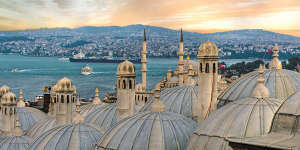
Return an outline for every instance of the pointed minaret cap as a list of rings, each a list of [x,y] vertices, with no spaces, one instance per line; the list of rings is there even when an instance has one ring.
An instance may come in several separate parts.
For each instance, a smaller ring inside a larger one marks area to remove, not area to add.
[[[12,133],[13,136],[22,136],[23,134],[23,130],[19,127],[21,127],[21,125],[19,121],[19,117],[17,115],[16,118],[15,127]]]
[[[102,104],[102,102],[100,98],[99,97],[99,91],[97,87],[95,90],[95,96],[93,100],[93,104],[100,105]]]
[[[25,107],[26,106],[24,101],[23,100],[23,94],[22,89],[20,89],[19,96],[19,101],[17,103],[17,107]]]
[[[144,42],[146,42],[146,35],[145,26],[144,26],[143,39]]]
[[[154,95],[155,99],[153,103],[151,104],[150,109],[151,112],[164,112],[164,103],[160,101],[160,86],[161,85],[157,84],[154,90]]]
[[[81,116],[80,111],[80,103],[79,99],[77,99],[76,104],[76,109],[75,107],[76,114],[73,120],[73,123],[77,124],[80,123],[84,122],[84,118]]]
[[[252,93],[252,95],[254,98],[261,99],[269,97],[269,92],[268,88],[264,85],[264,76],[263,78],[264,69],[263,65],[260,65],[258,71],[259,76],[258,74],[257,84]]]
[[[180,42],[183,42],[183,36],[182,29],[181,27],[180,34]]]

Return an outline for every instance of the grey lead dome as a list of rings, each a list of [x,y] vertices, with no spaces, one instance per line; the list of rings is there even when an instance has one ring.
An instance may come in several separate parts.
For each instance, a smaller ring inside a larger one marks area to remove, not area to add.
[[[196,106],[198,105],[198,87],[196,86],[176,86],[178,87],[168,88],[164,89],[160,94],[160,99],[164,104],[164,110],[168,112],[172,112],[176,113],[181,114],[196,121],[198,119],[196,118],[195,118],[197,110]],[[152,96],[147,103],[141,110],[142,111],[146,111],[150,110],[151,105],[155,100]]]
[[[80,124],[71,124],[61,125],[53,128],[47,131],[34,140],[29,147],[28,150],[39,150],[43,149],[60,150],[88,150],[92,149],[98,139],[102,137],[103,133],[103,130],[98,128],[95,126],[83,123],[78,123]]]
[[[265,85],[268,89],[270,94],[270,97],[278,99],[283,100],[298,90],[300,90],[300,78],[299,73],[293,71],[282,69],[265,69],[264,73]],[[219,95],[218,100],[219,100],[218,107],[221,107],[230,102],[235,101],[242,98],[251,97],[254,88],[256,87],[257,81],[258,76],[257,71],[254,71],[244,75],[235,82],[230,85],[224,92]]]
[[[151,112],[147,112],[139,113],[131,116],[120,121],[115,126],[105,132],[104,137],[99,140],[97,145],[95,149],[101,150],[106,149],[131,150],[145,150],[149,149],[164,150],[170,150],[183,149],[188,139],[196,127],[197,125],[195,122],[181,115],[173,113],[167,112]]]

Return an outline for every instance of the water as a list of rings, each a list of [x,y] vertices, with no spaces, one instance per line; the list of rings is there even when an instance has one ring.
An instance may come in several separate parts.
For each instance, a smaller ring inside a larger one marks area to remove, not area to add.
[[[50,85],[63,77],[67,77],[72,80],[73,84],[77,87],[77,91],[80,96],[87,99],[94,95],[95,88],[98,88],[100,93],[100,97],[103,98],[105,93],[113,90],[116,78],[115,76],[116,70],[118,64],[92,63],[88,65],[93,68],[94,74],[87,76],[80,75],[81,68],[86,65],[83,63],[60,62],[57,57],[31,57],[15,55],[0,55],[0,86],[5,84],[12,88],[13,92],[18,95],[20,89],[22,89],[24,98],[28,100],[33,100],[35,96],[43,94],[42,88],[45,86]],[[175,69],[177,62],[177,58],[150,58],[148,61],[147,84],[147,88],[150,89],[165,76],[168,69]],[[136,64],[137,76],[137,83],[141,82],[140,64]],[[220,60],[230,64],[246,60],[239,60],[241,59],[231,60]],[[12,72],[10,71],[15,68],[20,69],[20,72]]]

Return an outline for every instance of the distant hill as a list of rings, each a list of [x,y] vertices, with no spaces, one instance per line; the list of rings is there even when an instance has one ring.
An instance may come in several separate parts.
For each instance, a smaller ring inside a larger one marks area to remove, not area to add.
[[[204,34],[195,32],[184,32],[185,39],[194,38],[206,39],[217,40],[251,40],[268,41],[272,41],[295,42],[300,42],[300,37],[277,33],[265,30],[259,29],[248,29],[244,30],[236,30],[223,32],[209,33]],[[104,34],[104,35],[108,34],[118,36],[142,36],[135,33],[141,33],[144,27],[143,25],[136,24],[138,25],[121,26],[123,27],[117,26],[106,26],[102,27],[88,26],[73,29],[74,31],[79,32],[98,34]],[[166,28],[154,26],[145,26],[148,34],[153,37],[166,36],[171,38],[174,37],[178,38],[178,31]]]
[[[184,40],[209,40],[226,41],[230,40],[237,41],[242,41],[246,40],[262,42],[281,42],[300,43],[300,37],[293,36],[285,34],[282,34],[260,29],[248,29],[244,30],[236,30],[224,32],[208,33],[203,34],[195,32],[184,32]],[[135,37],[141,37],[143,32],[144,25],[138,24],[133,25],[123,26],[86,26],[73,29],[65,28],[54,28],[50,29],[46,28],[42,29],[30,30],[21,31],[6,33],[8,32],[0,32],[0,37],[2,33],[12,34],[15,36],[16,33],[25,32],[33,32],[42,36],[47,36],[44,32],[57,32],[64,33],[68,36],[71,35],[75,35],[79,33],[89,35],[105,36],[116,37],[123,37],[125,38],[130,37],[134,38]],[[147,31],[147,36],[151,38],[161,38],[178,39],[179,34],[178,30],[175,30],[161,27],[153,26],[145,26]],[[60,35],[64,37],[64,34]]]

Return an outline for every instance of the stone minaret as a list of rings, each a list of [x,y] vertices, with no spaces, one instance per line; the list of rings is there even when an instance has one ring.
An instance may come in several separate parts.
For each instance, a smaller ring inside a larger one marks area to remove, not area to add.
[[[135,83],[136,75],[135,66],[130,62],[126,60],[118,65],[117,74],[117,104],[118,116],[118,120],[120,120],[134,113],[135,99]]]
[[[193,68],[192,64],[190,64],[188,70],[188,76],[186,82],[183,84],[189,86],[194,86],[195,84],[195,80],[193,78],[194,75]]]
[[[1,103],[2,107],[1,109],[2,119],[2,135],[12,135],[12,131],[13,131],[15,127],[16,113],[17,99],[14,93],[10,92],[4,94],[1,99]]]
[[[80,111],[80,102],[78,98],[76,101],[76,106],[75,111],[76,113],[74,118],[73,119],[73,123],[77,124],[80,123],[84,122],[84,118],[81,116]]]
[[[56,124],[58,125],[70,123],[72,122],[73,110],[75,106],[76,92],[76,88],[68,78],[64,77],[65,78],[60,79],[54,87],[52,88],[54,96],[53,95],[54,101],[54,108],[56,119]]]
[[[216,97],[218,69],[218,50],[217,46],[213,43],[209,41],[208,41],[204,43],[199,47],[197,58],[198,58],[198,93],[199,115],[198,122],[200,123],[201,121],[206,119],[208,115],[216,109],[217,103],[217,97]]]
[[[166,80],[169,81],[169,80],[172,76],[172,70],[170,68],[167,73]]]
[[[141,64],[142,62],[141,66],[142,78],[142,90],[145,91],[146,91],[146,81],[147,83],[146,79],[147,80],[146,76],[147,70],[147,60],[146,53],[147,55],[146,44],[146,32],[144,27],[143,39],[142,50]]]
[[[183,85],[184,75],[184,67],[183,69],[184,63],[183,58],[184,54],[183,47],[183,37],[182,30],[181,28],[180,34],[180,38],[179,49],[178,54],[179,58],[178,63],[178,69],[179,85]]]
[[[282,69],[282,65],[281,62],[278,57],[279,56],[278,53],[278,46],[276,43],[273,49],[273,58],[270,62],[269,65],[269,69]]]

